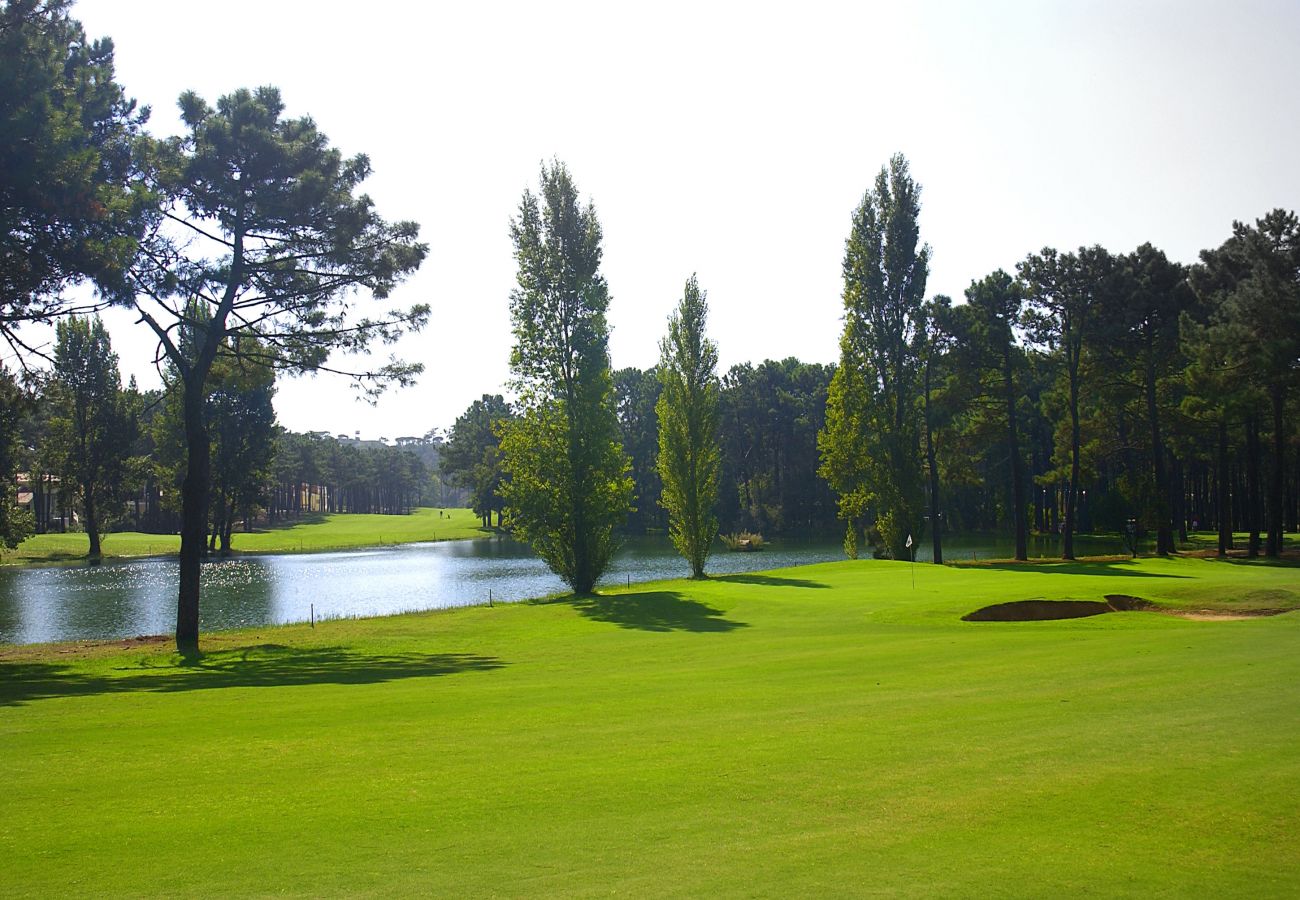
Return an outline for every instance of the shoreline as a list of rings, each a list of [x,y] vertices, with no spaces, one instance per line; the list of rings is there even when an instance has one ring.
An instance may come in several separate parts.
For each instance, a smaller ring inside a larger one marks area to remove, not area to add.
[[[280,527],[233,534],[233,550],[227,555],[213,554],[204,561],[276,554],[306,554],[398,546],[403,544],[485,539],[503,534],[496,530],[484,531],[477,516],[467,509],[442,510],[444,518],[436,518],[437,507],[420,507],[411,513],[399,515],[340,513],[318,515]],[[112,563],[148,559],[176,557],[179,552],[180,535],[128,532],[109,532],[100,536],[103,552],[99,563]],[[22,544],[17,549],[0,551],[0,568],[40,568],[91,565],[85,549],[75,555],[61,546],[75,541],[83,547],[89,542],[84,533],[68,532],[33,536],[22,543],[35,542],[51,545],[42,555],[22,556]],[[124,552],[114,553],[112,545],[115,537],[124,545]],[[240,547],[241,537],[246,545],[251,538],[252,547]],[[154,551],[160,544],[167,549]]]

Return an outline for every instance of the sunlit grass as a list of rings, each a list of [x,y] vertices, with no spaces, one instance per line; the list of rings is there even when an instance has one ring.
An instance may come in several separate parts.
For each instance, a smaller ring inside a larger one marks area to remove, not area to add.
[[[612,590],[593,597],[206,635],[202,659],[186,662],[159,642],[0,649],[0,759],[4,759],[0,849],[7,896],[423,895],[815,896],[876,894],[922,896],[1279,896],[1300,893],[1293,837],[1300,823],[1300,612],[1246,621],[1202,622],[1142,611],[1058,622],[965,623],[959,617],[985,604],[1018,599],[1098,599],[1113,592],[1192,609],[1300,607],[1297,568],[1192,559],[950,569],[908,564],[862,561]]]
[[[310,552],[402,543],[482,537],[492,533],[482,529],[480,520],[468,509],[420,508],[407,515],[342,514],[318,514],[286,526],[260,529],[250,533],[236,531],[231,540],[235,552]],[[88,537],[82,533],[36,535],[23,542],[16,550],[0,552],[0,562],[54,562],[84,559],[88,551]],[[179,550],[180,536],[127,532],[102,535],[102,551],[106,558],[176,554]]]

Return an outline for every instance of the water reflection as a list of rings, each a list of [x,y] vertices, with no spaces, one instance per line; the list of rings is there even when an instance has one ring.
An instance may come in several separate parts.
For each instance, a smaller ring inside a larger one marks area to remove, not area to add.
[[[199,621],[204,631],[306,620],[314,613],[319,618],[363,616],[533,598],[563,592],[564,586],[525,545],[501,539],[445,542],[319,554],[255,556],[206,563],[203,568],[203,598]],[[178,565],[174,559],[157,558],[89,566],[0,569],[0,642],[25,643],[170,633],[174,627]],[[774,542],[761,553],[716,553],[710,560],[710,573],[732,574],[840,559],[844,556],[838,541]],[[665,538],[629,539],[601,584],[633,583],[685,576],[689,570]],[[948,560],[1011,555],[1010,543],[985,541],[945,541],[945,555]],[[1079,553],[1119,552],[1119,543],[1084,540],[1079,542]],[[1042,541],[1031,549],[1031,556],[1058,553],[1055,542]],[[918,548],[917,561],[929,560],[928,542]]]

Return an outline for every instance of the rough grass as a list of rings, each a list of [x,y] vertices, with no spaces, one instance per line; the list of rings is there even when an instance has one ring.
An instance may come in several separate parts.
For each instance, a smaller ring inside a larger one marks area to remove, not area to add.
[[[873,560],[637,587],[586,598],[228,633],[205,638],[203,658],[186,662],[159,645],[125,642],[0,649],[0,850],[7,896],[347,895],[916,896],[1275,896],[1300,894],[1294,839],[1300,820],[1300,612],[1236,622],[1197,622],[1140,611],[1058,622],[964,623],[961,615],[991,603],[1021,599],[1095,599],[1117,592],[1175,607],[1300,606],[1300,569],[1197,559],[968,568],[917,566]]]
[[[378,545],[473,538],[493,533],[481,528],[481,521],[469,509],[443,509],[441,519],[437,508],[420,508],[408,515],[346,514],[317,514],[288,525],[234,533],[231,541],[235,552],[254,553],[326,551]],[[60,562],[86,559],[89,538],[83,533],[36,535],[25,541],[15,550],[0,552],[0,563]],[[128,532],[103,534],[101,544],[105,558],[176,554],[179,550],[179,536]]]

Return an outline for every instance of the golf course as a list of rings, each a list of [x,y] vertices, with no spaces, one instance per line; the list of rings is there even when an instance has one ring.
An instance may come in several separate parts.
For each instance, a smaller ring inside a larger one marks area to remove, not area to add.
[[[942,567],[878,561],[849,561],[696,581],[674,581],[524,603],[203,635],[199,658],[178,657],[169,638],[0,648],[0,753],[5,773],[0,836],[5,896],[377,895],[756,896],[1292,896],[1300,894],[1295,838],[1300,818],[1300,569],[1284,562],[1149,559]],[[963,621],[979,608],[1022,600],[1099,600],[1137,597],[1151,608],[1054,621]]]
[[[431,541],[472,539],[493,533],[481,527],[481,521],[469,509],[421,507],[407,515],[357,514],[317,514],[272,527],[262,527],[250,532],[235,532],[231,543],[236,553],[278,553],[313,552]],[[12,551],[0,550],[0,564],[81,562],[87,555],[87,537],[82,532],[33,534]],[[103,534],[103,552],[106,559],[176,554],[180,546],[180,535],[131,532]]]

